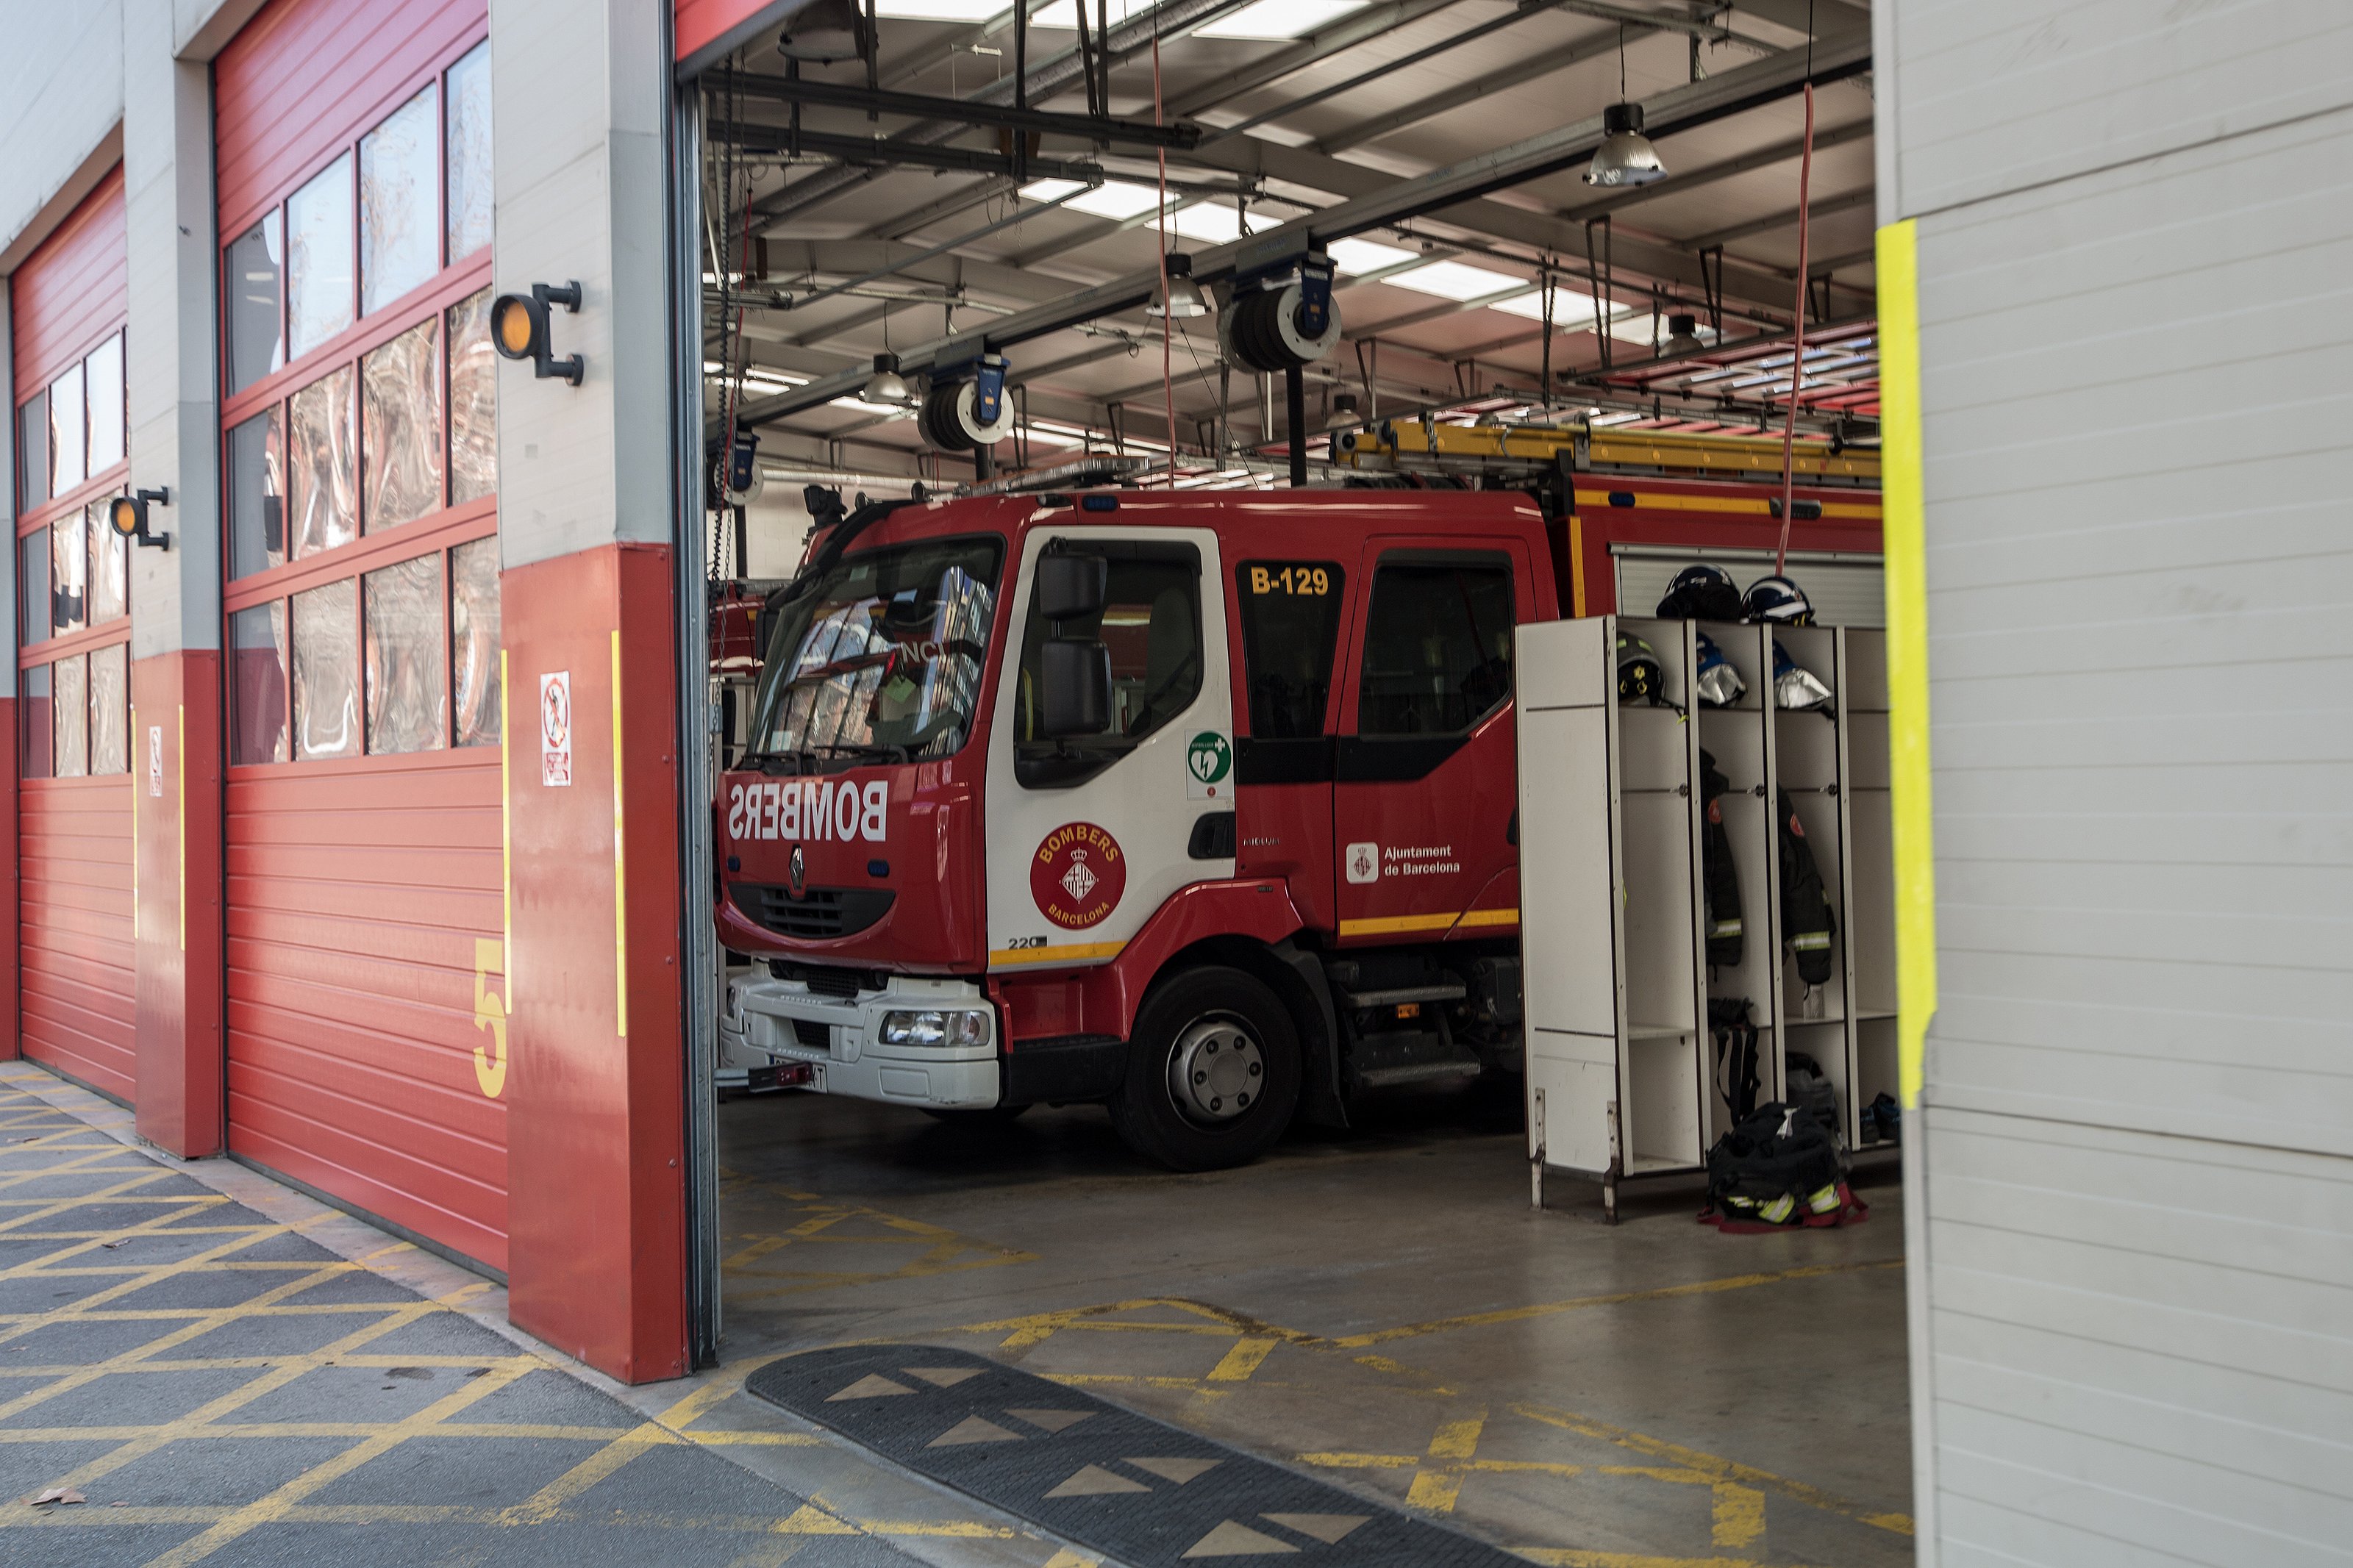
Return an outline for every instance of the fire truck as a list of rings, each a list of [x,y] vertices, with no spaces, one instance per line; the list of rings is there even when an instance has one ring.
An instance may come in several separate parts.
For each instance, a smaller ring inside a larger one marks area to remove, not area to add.
[[[1597,536],[1773,544],[1780,486],[1640,463],[1599,475],[1584,447],[1553,454],[1556,500],[1518,489],[1345,488],[1211,493],[1112,488],[864,505],[819,534],[799,575],[768,596],[742,752],[718,774],[719,938],[752,962],[727,984],[722,1058],[770,1084],[915,1107],[946,1118],[1006,1118],[1039,1103],[1102,1102],[1134,1151],[1178,1171],[1229,1167],[1255,1158],[1297,1117],[1340,1125],[1366,1094],[1521,1068],[1521,968],[1513,703],[1515,626],[1609,606],[1589,559]],[[1792,510],[1799,545],[1878,551],[1875,465],[1814,453]]]

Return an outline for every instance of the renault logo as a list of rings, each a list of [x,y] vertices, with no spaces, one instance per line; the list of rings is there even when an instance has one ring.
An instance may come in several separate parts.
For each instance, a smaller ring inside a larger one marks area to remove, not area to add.
[[[789,882],[792,892],[797,898],[804,892],[805,876],[805,858],[803,849],[797,845],[792,853],[789,863]]]

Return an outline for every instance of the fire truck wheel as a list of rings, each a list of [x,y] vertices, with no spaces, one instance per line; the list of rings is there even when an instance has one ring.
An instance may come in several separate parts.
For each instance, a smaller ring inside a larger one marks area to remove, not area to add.
[[[1297,1036],[1286,1008],[1264,983],[1236,968],[1207,967],[1183,972],[1153,990],[1138,1014],[1124,1084],[1109,1106],[1115,1131],[1134,1152],[1175,1170],[1190,1172],[1235,1167],[1252,1161],[1274,1142],[1290,1121],[1298,1096],[1301,1072]]]

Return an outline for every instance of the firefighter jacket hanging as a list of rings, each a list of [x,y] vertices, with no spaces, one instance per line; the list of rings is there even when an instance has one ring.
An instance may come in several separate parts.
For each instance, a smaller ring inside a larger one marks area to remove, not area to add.
[[[1736,967],[1742,961],[1744,931],[1737,873],[1730,840],[1723,821],[1721,796],[1731,787],[1729,778],[1718,769],[1712,755],[1704,749],[1700,752],[1703,805],[1702,857],[1704,904],[1706,960],[1711,967]]]
[[[1779,824],[1778,835],[1783,939],[1801,982],[1810,988],[1826,984],[1832,973],[1832,941],[1837,927],[1831,900],[1802,826],[1786,791],[1776,792]]]

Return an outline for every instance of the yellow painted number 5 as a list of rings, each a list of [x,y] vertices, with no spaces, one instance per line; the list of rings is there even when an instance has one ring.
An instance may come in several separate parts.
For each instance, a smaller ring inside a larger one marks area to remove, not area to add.
[[[506,1012],[502,999],[486,987],[487,974],[492,971],[503,971],[503,944],[500,940],[477,938],[474,982],[474,1020],[478,1029],[486,1030],[490,1036],[489,1047],[478,1043],[472,1055],[479,1085],[485,1097],[497,1098],[501,1094],[508,1066]]]

